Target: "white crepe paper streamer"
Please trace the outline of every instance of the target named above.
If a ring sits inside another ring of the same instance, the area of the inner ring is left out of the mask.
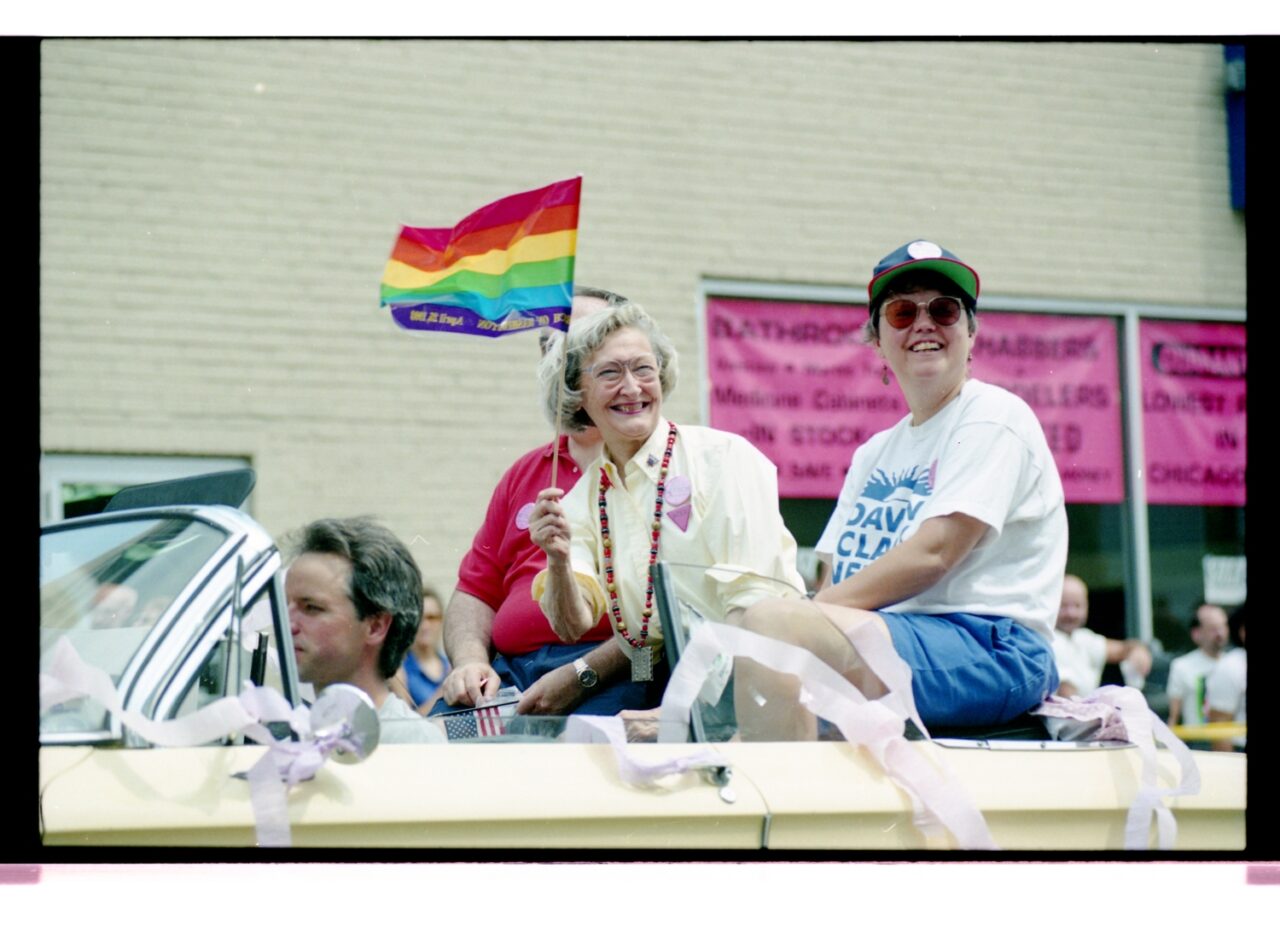
[[[911,669],[894,649],[889,638],[870,624],[865,623],[846,636],[867,666],[886,687],[888,693],[879,699],[893,711],[912,720],[925,737],[929,738],[928,731],[917,713],[911,688]],[[732,671],[732,661],[726,654],[718,663],[713,673],[704,686],[700,697],[709,703],[716,703]],[[706,569],[706,575],[725,586],[740,580],[759,577],[746,567],[734,564],[716,564]]]
[[[201,745],[256,724],[259,719],[288,719],[288,715],[262,718],[251,714],[238,698],[222,698],[183,718],[172,721],[153,721],[134,711],[125,711],[121,698],[108,674],[100,668],[85,663],[65,636],[56,643],[50,659],[49,672],[41,674],[41,712],[45,711],[59,703],[83,696],[92,698],[148,742],[161,746],[178,747]]]
[[[817,672],[824,677],[829,686],[847,686],[844,694],[863,706],[868,701],[861,692],[805,650],[746,631],[736,630],[740,642],[738,647],[725,646],[716,654],[710,644],[701,645],[693,651],[692,662],[696,667],[678,683],[673,676],[666,692],[681,726],[663,724],[661,738],[677,739],[677,730],[684,731],[692,701],[685,683],[698,686],[704,672],[709,671],[706,659],[716,662],[732,655],[748,656],[779,671],[785,671],[806,681],[805,674],[812,664],[822,666]],[[874,746],[889,738],[902,735],[904,725],[891,709],[877,716],[865,715],[853,723],[864,727],[862,735],[856,740],[846,733],[846,739],[873,746],[873,755],[883,768],[885,757]],[[913,823],[927,834],[936,834],[941,828],[938,818],[908,789],[913,808]],[[832,710],[823,710],[816,706],[813,685],[802,685],[799,695],[799,702],[812,712],[835,722]],[[683,665],[691,658],[688,648],[678,664]],[[679,737],[687,737],[687,732],[680,732]],[[706,624],[719,628],[726,626]],[[906,672],[909,681],[909,668]]]
[[[659,742],[685,739],[692,705],[719,653],[750,658],[772,670],[800,678],[802,700],[811,712],[834,723],[849,742],[864,746],[884,771],[905,791],[912,802],[916,825],[928,836],[943,828],[951,832],[962,849],[997,849],[984,819],[952,774],[932,764],[904,739],[905,718],[911,716],[920,728],[909,686],[910,671],[888,647],[877,647],[875,639],[858,632],[849,638],[894,696],[870,701],[850,682],[808,650],[729,625],[705,623],[695,629],[672,674],[661,706]],[[905,691],[891,687],[905,678],[908,683]]]
[[[1165,798],[1199,793],[1201,783],[1199,771],[1191,751],[1149,707],[1141,692],[1131,687],[1108,685],[1100,688],[1087,697],[1052,697],[1031,713],[1046,717],[1056,736],[1065,731],[1084,731],[1086,739],[1126,741],[1138,747],[1142,761],[1141,785],[1128,811],[1125,833],[1125,849],[1144,850],[1149,849],[1151,820],[1154,814],[1157,824],[1157,847],[1162,850],[1174,849],[1178,827],[1171,810],[1164,802]],[[1170,788],[1157,787],[1156,742],[1166,746],[1179,763],[1181,774],[1179,784]]]
[[[278,692],[246,682],[245,689],[239,697],[224,697],[182,718],[158,722],[123,708],[122,699],[105,670],[85,663],[65,636],[56,643],[50,659],[49,671],[40,675],[41,713],[64,701],[86,696],[95,700],[141,737],[154,745],[173,747],[199,746],[239,732],[270,748],[247,773],[258,846],[288,847],[291,841],[287,810],[287,791],[296,784],[312,777],[336,747],[353,748],[342,736],[343,731],[317,739],[311,737],[309,709],[304,706],[292,707]],[[300,742],[276,740],[264,723],[285,720],[304,740]]]
[[[650,786],[663,777],[682,774],[689,771],[711,768],[729,768],[732,764],[728,759],[712,750],[704,749],[694,753],[662,759],[650,760],[642,759],[634,745],[627,742],[623,718],[616,716],[569,715],[563,737],[564,741],[576,743],[609,743],[613,748],[621,779],[628,784],[639,787]]]

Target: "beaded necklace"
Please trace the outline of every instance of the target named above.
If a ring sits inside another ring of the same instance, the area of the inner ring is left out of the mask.
[[[603,467],[601,467],[598,501],[607,592],[610,600],[610,607],[615,626],[622,637],[632,648],[638,650],[646,645],[649,624],[653,611],[653,594],[654,590],[652,572],[648,571],[645,601],[639,638],[635,639],[629,634],[620,609],[618,592],[612,565],[612,543],[610,537],[606,499],[607,489],[612,486]],[[676,424],[670,423],[667,444],[662,458],[656,490],[654,513],[651,529],[650,567],[657,561],[666,478],[677,433]]]

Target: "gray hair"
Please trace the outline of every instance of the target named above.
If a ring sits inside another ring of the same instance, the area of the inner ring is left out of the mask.
[[[581,376],[590,359],[600,348],[609,336],[625,328],[635,328],[647,337],[658,362],[663,400],[674,391],[678,376],[678,356],[673,344],[661,331],[652,317],[637,303],[624,300],[619,303],[613,303],[583,319],[571,322],[567,338],[567,349],[560,350],[558,338],[555,350],[547,350],[539,364],[538,373],[544,413],[550,423],[566,433],[579,432],[593,424],[583,408]]]

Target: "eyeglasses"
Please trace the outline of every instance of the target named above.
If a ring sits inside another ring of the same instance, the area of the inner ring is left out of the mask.
[[[896,298],[882,305],[881,311],[888,324],[895,329],[906,329],[914,323],[922,306],[915,301],[907,298]],[[964,308],[963,303],[957,298],[949,296],[937,296],[923,306],[935,323],[941,326],[952,326],[958,321]]]
[[[597,364],[584,371],[606,385],[615,385],[621,382],[628,371],[637,382],[647,384],[658,380],[660,372],[654,359],[650,357],[641,357],[627,362],[611,361]]]

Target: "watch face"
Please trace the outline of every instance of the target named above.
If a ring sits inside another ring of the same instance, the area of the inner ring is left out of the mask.
[[[595,670],[584,664],[578,671],[578,678],[581,685],[585,688],[593,687],[598,681],[598,676]]]

